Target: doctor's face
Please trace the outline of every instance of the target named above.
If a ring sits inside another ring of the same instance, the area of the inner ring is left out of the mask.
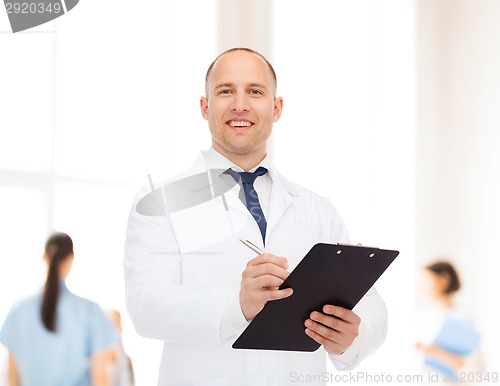
[[[212,147],[229,159],[233,156],[244,156],[263,157],[266,153],[266,143],[271,133],[273,124],[279,120],[282,108],[282,99],[274,97],[275,87],[274,79],[269,68],[264,60],[254,53],[243,51],[232,51],[221,56],[214,65],[207,83],[207,96],[201,98],[200,102],[202,115],[208,122],[212,137]]]

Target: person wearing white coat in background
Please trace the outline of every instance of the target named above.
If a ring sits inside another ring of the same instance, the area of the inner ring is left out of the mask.
[[[328,199],[315,194],[286,179],[275,169],[267,153],[266,145],[274,123],[279,120],[283,105],[283,99],[276,96],[276,76],[271,64],[260,54],[247,48],[235,48],[220,54],[208,69],[206,79],[206,96],[200,99],[201,114],[208,122],[213,144],[208,151],[202,152],[191,169],[167,182],[141,190],[136,197],[128,221],[124,265],[127,307],[135,328],[140,335],[165,341],[157,385],[254,385],[325,384],[328,377],[326,370],[326,355],[338,370],[351,370],[382,344],[387,334],[387,314],[385,303],[373,287],[352,311],[328,304],[319,312],[313,312],[304,325],[304,332],[324,347],[312,353],[231,349],[231,345],[266,303],[293,295],[293,289],[277,289],[313,245],[319,242],[332,243],[349,243],[348,232],[340,215]],[[242,188],[229,174],[236,172],[252,172],[263,166],[268,172],[255,180],[254,186],[267,226],[264,233],[239,196]],[[251,240],[266,252],[257,256],[239,242],[239,238]],[[312,171],[320,176],[325,172],[317,168]]]
[[[111,386],[134,386],[135,383],[133,367],[131,359],[128,355],[124,348],[122,339],[123,329],[121,319],[122,321],[121,313],[115,309],[111,309],[106,312],[107,317],[113,324],[119,336],[119,343],[114,348],[109,356],[109,360],[107,364],[107,372],[109,376]]]

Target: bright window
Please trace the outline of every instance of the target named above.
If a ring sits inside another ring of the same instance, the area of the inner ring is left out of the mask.
[[[55,21],[23,33],[10,34],[6,18],[0,19],[0,43],[2,59],[0,65],[0,232],[0,283],[1,287],[0,324],[13,303],[43,286],[46,271],[42,258],[45,239],[52,230],[66,231],[75,241],[75,262],[67,284],[74,292],[97,302],[104,308],[117,308],[122,314],[124,347],[133,359],[137,385],[155,385],[161,352],[161,342],[144,339],[136,334],[125,310],[122,264],[126,222],[136,190],[147,182],[148,172],[157,181],[189,166],[198,150],[209,146],[209,131],[199,112],[199,98],[204,92],[204,72],[216,54],[216,0],[198,2],[195,11],[190,2],[162,2],[146,0],[139,3],[114,0],[98,3],[80,2],[72,11]],[[6,352],[2,346],[0,353],[0,386],[2,386]]]

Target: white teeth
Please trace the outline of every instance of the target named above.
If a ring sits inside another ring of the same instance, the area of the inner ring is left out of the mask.
[[[251,122],[243,121],[231,121],[229,124],[233,127],[247,127],[251,126]]]

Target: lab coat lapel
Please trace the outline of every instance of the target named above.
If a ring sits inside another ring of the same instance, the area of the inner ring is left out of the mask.
[[[270,205],[267,222],[266,240],[273,230],[293,201],[293,197],[297,194],[294,189],[292,189],[278,172],[274,171],[271,176],[273,181],[272,186]]]
[[[252,219],[253,218],[244,204],[239,197],[239,193],[241,188],[229,175],[218,182],[214,181],[216,177],[212,175],[211,179],[214,186],[218,186],[212,193],[216,196],[215,198],[221,200],[224,206],[228,205],[227,208],[230,212],[238,211],[238,216],[244,215]],[[200,154],[191,169],[194,174],[207,172],[207,168],[203,159],[203,155]],[[188,188],[194,190],[200,189],[200,185],[193,179],[193,183]],[[218,194],[223,190],[224,194]],[[216,171],[219,172],[223,169]]]
[[[215,178],[212,174],[212,186],[208,184],[207,179],[199,178],[190,179],[186,186],[187,194],[200,191],[208,191],[210,198],[198,205],[174,212],[169,214],[181,253],[187,253],[208,247],[238,233],[253,219],[245,206],[238,198],[239,185],[227,184],[227,189],[223,189],[224,181],[213,182]],[[207,172],[201,153],[193,166],[183,177],[201,175]]]

